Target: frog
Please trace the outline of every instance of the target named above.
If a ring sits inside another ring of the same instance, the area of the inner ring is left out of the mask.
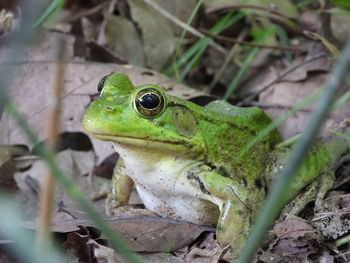
[[[147,209],[161,216],[187,221],[198,224],[216,226],[216,239],[222,247],[229,246],[233,254],[237,254],[244,245],[256,216],[276,175],[281,168],[290,150],[290,145],[286,144],[282,146],[282,136],[275,127],[255,144],[247,148],[248,144],[272,122],[271,118],[259,107],[236,107],[223,100],[212,101],[204,107],[168,94],[157,85],[147,84],[135,87],[126,74],[112,73],[102,78],[98,85],[100,97],[91,103],[84,114],[82,122],[84,129],[96,139],[112,142],[115,149],[120,156],[114,171],[114,180],[112,194],[115,206],[121,206],[127,204],[134,186]],[[302,189],[309,187],[312,196],[321,181],[326,182],[319,196],[323,198],[333,179],[318,180],[320,174],[332,175],[327,168],[333,160],[335,151],[339,155],[349,148],[348,144],[342,142],[330,147],[321,146],[313,147],[313,152],[298,173],[285,199],[290,201],[297,196]]]

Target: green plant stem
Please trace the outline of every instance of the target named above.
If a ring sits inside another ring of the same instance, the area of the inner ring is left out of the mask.
[[[316,108],[307,125],[300,139],[297,143],[294,149],[290,155],[285,165],[279,175],[277,181],[273,187],[271,192],[268,196],[256,220],[246,245],[236,263],[247,263],[251,262],[262,239],[275,218],[276,218],[285,204],[285,194],[288,190],[290,184],[293,179],[296,172],[306,155],[316,135],[327,115],[332,105],[338,91],[347,74],[350,67],[350,39],[349,39],[343,53],[343,55],[337,64],[333,73],[328,80],[325,90],[321,96]]]

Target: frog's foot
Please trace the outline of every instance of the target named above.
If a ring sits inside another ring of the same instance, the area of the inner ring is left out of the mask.
[[[324,172],[313,182],[308,186],[304,192],[300,194],[284,208],[279,219],[283,220],[291,216],[295,216],[299,214],[306,206],[306,205],[312,201],[315,201],[315,211],[319,211],[321,208],[323,199],[332,186],[334,181],[334,173],[329,170]]]
[[[238,254],[244,245],[249,233],[251,225],[252,217],[252,210],[249,208],[239,200],[238,202],[230,200],[225,202],[221,214],[220,219],[217,226],[217,239],[221,247],[230,246],[230,257],[234,258],[238,256]]]
[[[124,163],[123,163],[122,159],[119,159],[114,169],[112,179],[111,189],[107,197],[105,206],[106,208],[106,212],[107,216],[113,215],[113,210],[120,206],[127,205],[133,188],[133,182],[131,178],[126,175]]]

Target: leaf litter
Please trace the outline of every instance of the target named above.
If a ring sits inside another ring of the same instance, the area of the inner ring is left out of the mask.
[[[62,120],[63,134],[84,133],[80,121],[86,107],[97,95],[96,85],[101,77],[112,72],[125,72],[136,85],[152,83],[160,86],[173,95],[188,99],[220,97],[222,87],[227,86],[233,73],[239,66],[246,53],[244,48],[240,49],[231,65],[226,68],[214,89],[208,87],[220,64],[224,61],[223,55],[214,49],[208,49],[206,56],[190,74],[187,81],[198,89],[190,88],[158,73],[171,63],[177,38],[183,30],[143,1],[130,0],[122,4],[112,0],[108,3],[72,5],[69,0],[64,16],[53,27],[54,31],[44,30],[42,42],[33,48],[23,48],[24,56],[12,61],[7,60],[8,45],[1,45],[0,61],[17,73],[8,90],[14,100],[42,141],[47,140],[43,131],[51,94],[47,91],[54,62],[54,46],[57,36],[65,41],[66,49],[66,65],[64,103],[62,110]],[[223,260],[224,251],[218,247],[211,227],[198,226],[190,223],[160,218],[144,209],[137,194],[133,193],[131,205],[119,208],[108,222],[123,235],[131,247],[142,254],[145,262],[218,262]],[[349,233],[348,198],[349,181],[344,180],[328,196],[322,204],[322,211],[313,211],[310,205],[298,217],[288,218],[274,225],[275,239],[263,247],[258,256],[259,262],[309,262],[314,259],[323,262],[346,262],[347,247],[341,251],[334,248],[333,242]],[[248,95],[257,91],[260,99],[255,103],[275,118],[292,107],[321,86],[329,75],[333,61],[324,48],[315,46],[307,40],[292,39],[307,50],[306,54],[296,54],[294,59],[289,63],[282,59],[281,51],[262,50],[252,64],[233,98],[233,102]],[[6,148],[0,148],[0,186],[12,192],[22,205],[28,220],[24,225],[33,230],[37,211],[38,193],[46,170],[45,165],[34,153],[15,145],[22,144],[33,150],[36,145],[30,145],[16,124],[5,112],[0,115],[0,143]],[[108,247],[108,243],[82,211],[68,198],[63,189],[58,188],[55,197],[55,207],[52,231],[64,238],[64,246],[72,253],[72,260],[79,259],[83,262],[123,262],[119,254]],[[104,201],[109,188],[111,172],[117,159],[110,144],[93,140],[84,151],[73,146],[75,139],[68,139],[59,152],[57,158],[63,168],[81,187],[100,212],[105,213]],[[313,106],[309,105],[295,114],[279,127],[284,137],[288,138],[302,131]],[[179,1],[160,1],[163,8],[185,22],[196,2],[191,0],[185,5]],[[267,25],[266,13],[252,9],[244,9],[248,17],[235,31],[250,27],[259,31]],[[338,123],[349,117],[349,104],[347,103],[331,114],[325,129],[334,128]],[[308,23],[307,30],[319,31],[320,25],[311,8],[301,15],[298,23]],[[222,10],[228,5],[240,5],[240,1],[206,1],[204,8]],[[213,22],[219,15],[209,13],[198,16],[195,26],[202,27]],[[287,10],[292,6],[291,1],[276,1],[277,10]],[[338,172],[345,179],[348,172],[347,167],[339,163]],[[188,33],[182,44],[187,48],[195,39]],[[259,89],[275,79],[279,80],[260,93]],[[0,253],[1,260],[12,262],[6,253]],[[298,67],[280,80],[279,76],[296,66]],[[1,24],[7,30],[16,30],[6,22]],[[336,32],[339,39],[345,39],[342,30]],[[278,37],[272,36],[270,44],[277,44]],[[248,1],[250,5],[264,5],[258,1]],[[224,42],[220,44],[228,50],[231,46]],[[310,62],[310,57],[325,54]],[[228,30],[225,34],[230,37],[235,34]],[[344,91],[348,90],[348,86],[344,86]]]

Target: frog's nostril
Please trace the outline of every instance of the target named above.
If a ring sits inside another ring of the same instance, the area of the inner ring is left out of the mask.
[[[116,109],[110,106],[107,106],[106,108],[111,111],[115,111]]]

